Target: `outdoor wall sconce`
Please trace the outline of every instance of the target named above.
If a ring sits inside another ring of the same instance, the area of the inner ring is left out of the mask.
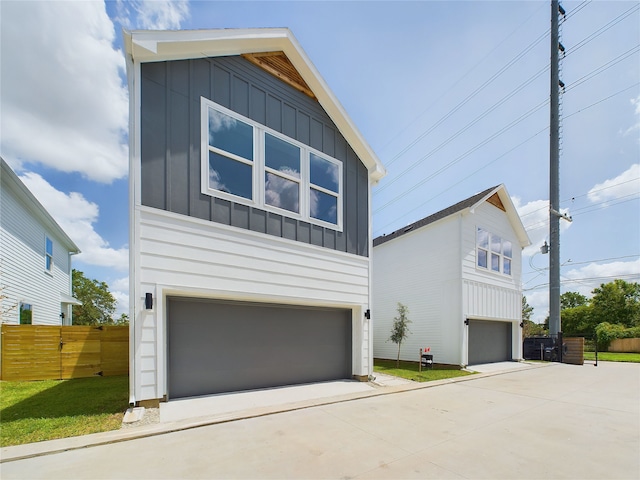
[[[150,310],[153,308],[153,298],[152,293],[146,293],[145,296],[145,309]]]
[[[524,322],[521,322],[520,325],[521,328],[524,328]]]
[[[469,324],[469,319],[467,319],[469,318],[465,319],[464,324],[468,326]]]
[[[61,319],[65,320],[63,319],[65,319],[65,314],[63,311],[60,315]]]
[[[364,315],[366,319],[370,319],[371,317],[370,309],[367,309],[364,314]]]

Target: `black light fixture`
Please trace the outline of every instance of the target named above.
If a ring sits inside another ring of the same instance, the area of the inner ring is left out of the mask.
[[[65,317],[65,313],[63,311],[60,315],[60,316],[64,321]]]
[[[153,308],[153,298],[152,293],[146,293],[145,296],[145,309],[150,310]]]
[[[366,319],[370,319],[371,318],[371,314],[370,309],[367,309],[364,314],[364,315]]]
[[[464,320],[464,324],[468,326],[469,324],[469,320],[468,318]]]
[[[521,328],[524,328],[524,322],[521,322],[520,325]]]

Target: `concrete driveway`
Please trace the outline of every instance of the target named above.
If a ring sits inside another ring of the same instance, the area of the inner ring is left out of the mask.
[[[513,370],[439,385],[329,404],[145,437],[132,440],[13,461],[2,460],[0,471],[3,480],[18,478],[124,478],[147,479],[176,478],[475,478],[544,479],[551,478],[640,479],[640,365],[601,362],[598,367],[554,364],[539,368]]]

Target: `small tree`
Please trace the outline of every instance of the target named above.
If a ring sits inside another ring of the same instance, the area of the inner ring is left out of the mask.
[[[399,361],[401,346],[402,342],[407,338],[410,332],[408,325],[411,321],[408,318],[409,309],[405,305],[398,303],[397,311],[398,315],[394,320],[390,338],[390,340],[398,345],[398,350],[396,366],[399,367]]]

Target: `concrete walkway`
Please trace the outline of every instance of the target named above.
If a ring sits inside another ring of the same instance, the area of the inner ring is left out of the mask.
[[[4,479],[21,478],[448,478],[640,478],[640,365],[601,362],[598,367],[556,364],[476,375],[426,388],[412,382],[340,395],[346,398],[274,414],[248,415],[244,420],[225,421],[198,428],[199,422],[166,422],[150,427],[112,432],[112,438],[102,437],[89,449],[69,438],[47,451],[71,450],[26,458],[28,446],[3,448],[0,475]],[[123,442],[135,429],[139,438]],[[270,408],[258,405],[257,410]]]

